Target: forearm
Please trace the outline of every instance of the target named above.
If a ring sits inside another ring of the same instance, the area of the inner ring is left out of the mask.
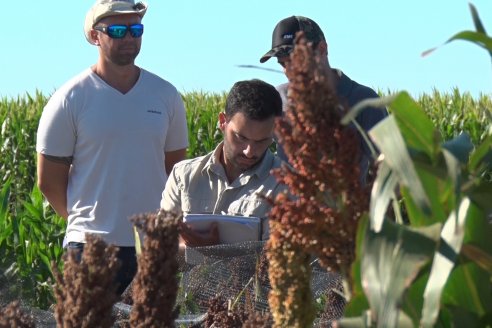
[[[66,188],[65,189],[59,188],[61,189],[52,188],[54,189],[49,189],[42,192],[50,204],[57,214],[65,219],[69,218],[68,217],[67,205]]]
[[[67,201],[67,190],[70,165],[63,161],[54,160],[54,158],[39,154],[38,157],[38,186],[41,191],[55,211],[59,215],[66,219],[68,218]]]

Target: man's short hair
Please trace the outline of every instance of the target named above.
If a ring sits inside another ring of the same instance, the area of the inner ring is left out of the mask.
[[[254,79],[252,80],[248,80],[236,82],[231,89],[226,100],[225,112],[228,119],[238,112],[242,113],[249,119],[262,121],[272,117],[281,116],[282,114],[282,101],[279,93],[275,88],[275,87],[259,79]]]

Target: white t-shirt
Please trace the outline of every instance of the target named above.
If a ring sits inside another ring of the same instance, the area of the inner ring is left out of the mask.
[[[85,233],[93,233],[101,235],[106,242],[121,246],[134,246],[133,228],[128,219],[133,215],[158,210],[161,194],[167,180],[164,152],[172,151],[188,147],[186,116],[183,102],[175,87],[168,82],[153,74],[142,69],[138,80],[133,88],[125,94],[111,87],[89,68],[67,83],[55,92],[43,110],[38,129],[36,151],[42,154],[65,157],[74,156],[69,175],[67,195],[68,224],[66,235],[66,242],[85,242]]]

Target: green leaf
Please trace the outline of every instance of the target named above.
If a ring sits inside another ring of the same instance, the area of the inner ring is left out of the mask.
[[[489,273],[483,270],[476,264],[471,261],[466,263],[458,263],[451,273],[445,287],[442,297],[441,304],[452,305],[459,307],[465,310],[476,314],[479,316],[483,316],[492,309],[492,285],[490,279],[491,277]]]
[[[392,115],[387,118],[375,126],[369,133],[372,138],[384,156],[383,160],[393,171],[396,174],[399,181],[408,188],[410,193],[418,208],[429,215],[431,211],[430,203],[415,169],[411,158],[408,152],[404,141],[394,117]]]
[[[443,289],[449,275],[454,266],[462,245],[465,230],[464,228],[470,209],[470,199],[464,198],[459,206],[458,213],[452,211],[442,230],[439,248],[434,257],[431,273],[424,294],[424,303],[421,322],[423,327],[433,327],[437,319],[439,311],[439,306]]]
[[[484,27],[479,17],[478,12],[475,6],[471,3],[469,3],[469,7],[471,12],[473,21],[477,32],[481,33],[486,34],[485,28]]]
[[[452,155],[449,156],[447,164],[443,153],[442,158],[443,160],[436,165],[423,164],[422,162],[414,160],[414,164],[419,177],[430,203],[432,214],[430,216],[423,212],[418,210],[414,214],[420,216],[418,225],[426,225],[438,222],[445,222],[449,215],[449,210],[456,206],[456,186],[448,175],[448,166],[453,159]],[[409,204],[410,200],[408,193],[405,193],[405,204]],[[410,219],[412,223],[416,222],[415,217],[411,217]]]
[[[486,32],[484,27],[479,17],[478,12],[476,8],[473,4],[469,3],[469,5],[476,31],[485,35],[486,35]],[[492,58],[492,49],[489,48],[489,53]]]
[[[448,171],[449,177],[452,183],[454,196],[453,199],[458,200],[460,199],[461,189],[461,167],[457,157],[452,154],[447,150],[443,148],[443,155],[445,159]],[[451,208],[456,208],[456,205]]]
[[[10,191],[11,181],[9,178],[4,184],[1,190],[0,191],[0,222],[7,222],[7,218],[9,211],[9,205]]]
[[[492,203],[491,199],[492,191],[492,182],[486,182],[484,181],[478,185],[474,185],[462,191],[480,208],[487,213],[492,213]]]
[[[35,218],[42,217],[43,211],[34,204],[27,202],[23,201],[22,204],[26,210],[28,214]]]
[[[463,242],[465,244],[469,244],[478,247],[482,250],[492,256],[492,243],[490,242],[490,238],[492,235],[492,225],[489,220],[485,215],[482,209],[478,206],[473,206],[472,209],[477,213],[469,217],[466,222],[465,230],[465,234]]]
[[[468,41],[473,43],[485,49],[490,53],[492,50],[492,39],[486,35],[482,33],[473,31],[463,31],[454,35],[446,41],[443,45],[424,51],[421,55],[425,57],[440,47],[444,45],[453,41],[460,40]]]
[[[48,257],[44,254],[42,253],[38,253],[38,255],[41,259],[42,261],[48,269],[51,267],[51,262]]]
[[[469,166],[470,171],[485,170],[490,170],[492,167],[492,135],[489,135],[472,153],[470,157]]]
[[[440,223],[427,227],[412,229],[402,225],[395,224],[385,219],[382,230],[378,233],[368,230],[365,239],[362,263],[362,283],[371,306],[371,312],[375,316],[373,321],[377,321],[380,327],[393,327],[397,324],[399,309],[404,292],[409,286],[420,271],[421,267],[429,261],[435,249],[440,230]]]
[[[375,232],[379,232],[381,230],[387,209],[392,199],[396,198],[395,193],[395,189],[398,183],[397,177],[385,161],[383,161],[379,166],[377,175],[372,187],[371,196],[370,209],[371,227]]]
[[[462,246],[462,253],[465,257],[474,262],[480,267],[488,272],[492,275],[492,255],[473,245],[466,244]]]
[[[432,122],[427,116],[423,110],[410,96],[407,92],[400,92],[393,102],[389,105],[392,115],[396,119],[400,132],[404,139],[406,144],[409,148],[418,152],[424,152],[432,161],[438,153],[438,146],[442,140],[439,133],[434,127]]]
[[[436,326],[445,328],[450,327],[485,327],[484,325],[480,325],[479,316],[472,312],[466,310],[462,307],[450,305],[445,305],[442,309],[437,322],[436,321]]]
[[[349,318],[343,318],[336,321],[337,325],[336,326],[340,328],[367,328],[374,327],[370,320],[370,312],[363,312],[362,316]],[[410,318],[403,312],[399,311],[397,315],[397,321],[395,327],[404,328],[414,328],[413,324]],[[377,326],[380,327],[380,325]]]
[[[431,263],[427,263],[421,270],[421,271],[417,277],[406,291],[404,297],[402,304],[402,308],[405,313],[411,318],[414,324],[414,327],[418,327],[420,321],[423,303],[423,296],[426,284],[428,280]]]
[[[344,317],[354,317],[359,315],[369,309],[369,305],[364,293],[362,286],[361,269],[361,261],[364,250],[363,248],[365,236],[368,229],[368,220],[367,215],[364,215],[359,222],[357,229],[356,240],[356,257],[351,269],[352,286],[345,291],[352,293],[347,298],[349,301],[344,310]]]
[[[336,321],[336,327],[343,328],[369,328],[374,327],[371,322],[370,315],[369,311],[364,311],[361,316],[356,317],[352,317],[346,318],[348,317],[340,318],[342,319]]]
[[[361,101],[354,105],[342,119],[341,122],[343,125],[347,125],[351,122],[354,121],[358,114],[363,110],[368,107],[377,108],[384,108],[389,106],[396,98],[399,94],[395,94],[387,96],[376,98],[371,98],[365,99]]]

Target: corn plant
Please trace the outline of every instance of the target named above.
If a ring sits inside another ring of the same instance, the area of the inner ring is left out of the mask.
[[[0,120],[1,124],[0,139],[0,148],[1,152],[0,161],[0,180],[2,184],[11,179],[11,191],[10,196],[11,210],[14,210],[21,200],[28,198],[34,184],[35,176],[35,159],[36,155],[35,148],[35,139],[38,122],[43,107],[46,102],[46,98],[41,93],[37,92],[33,97],[28,94],[24,97],[20,97],[15,100],[8,101],[5,99],[0,102]]]
[[[188,158],[191,158],[204,155],[213,150],[222,139],[222,135],[217,125],[219,113],[225,110],[225,104],[226,94],[208,94],[200,92],[187,93],[183,98],[187,112],[187,116],[189,139]]]
[[[490,327],[492,323],[492,247],[488,239],[492,233],[490,219],[492,212],[492,182],[488,177],[492,169],[492,131],[490,127],[490,112],[477,112],[489,118],[469,124],[464,118],[470,111],[466,102],[455,95],[447,104],[454,107],[449,118],[454,125],[448,130],[436,129],[433,122],[416,102],[404,92],[380,101],[390,108],[391,115],[368,133],[383,153],[371,197],[370,218],[359,226],[357,242],[357,260],[353,268],[353,275],[356,279],[356,289],[346,310],[346,317],[340,323],[340,327]],[[466,31],[457,34],[448,41],[462,39],[474,42],[487,49],[492,57],[492,38],[487,36],[474,6],[470,5],[477,32]],[[401,214],[396,200],[401,196],[409,225],[395,223],[385,215],[392,204],[398,218]],[[446,108],[435,108],[441,120],[447,118]],[[353,116],[365,104],[359,104],[347,119]],[[444,141],[443,135],[455,137]],[[475,135],[471,137],[464,130]]]
[[[448,140],[453,138],[464,132],[470,135],[472,142],[475,144],[482,143],[487,136],[487,132],[492,123],[492,103],[489,97],[482,95],[475,100],[469,93],[462,94],[456,87],[451,94],[441,93],[435,90],[430,95],[426,94],[421,96],[418,100],[418,102],[436,128],[438,128],[444,140]]]
[[[441,135],[420,107],[405,92],[385,99],[392,115],[370,131],[370,135],[383,154],[371,197],[370,220],[359,227],[358,248],[358,261],[354,268],[353,276],[358,278],[356,292],[347,308],[346,317],[353,317],[364,313],[365,318],[344,319],[341,326],[355,320],[359,322],[359,326],[390,327],[435,326],[443,327],[458,326],[465,321],[469,327],[480,327],[492,317],[492,248],[486,240],[492,232],[487,216],[492,212],[490,197],[492,193],[492,183],[482,177],[492,169],[492,134],[487,135],[483,143],[475,147],[467,133],[444,142]],[[398,208],[395,190],[402,196],[409,225],[397,224],[385,217],[389,205]]]
[[[46,259],[56,261],[60,267],[61,242],[65,229],[65,222],[55,214],[43,200],[35,185],[35,174],[36,160],[35,141],[37,127],[42,110],[47,101],[47,96],[37,92],[33,95],[28,94],[12,99],[0,98],[0,271],[5,272],[21,283],[21,294],[29,302],[39,307],[46,307],[52,299],[48,280],[51,276]],[[418,99],[419,106],[424,110],[442,135],[443,140],[448,140],[465,131],[469,134],[474,144],[483,143],[490,128],[492,104],[491,96],[482,96],[478,100],[456,90],[451,94],[433,92]],[[187,111],[188,128],[190,143],[188,158],[203,155],[214,149],[222,137],[217,127],[217,117],[219,112],[224,110],[226,93],[219,93],[190,92],[182,95]]]
[[[20,282],[18,293],[25,299],[42,308],[48,307],[54,301],[50,281],[53,276],[51,270],[51,261],[55,261],[61,268],[62,245],[65,221],[54,213],[48,206],[38,188],[34,187],[28,199],[22,202],[22,206],[15,211],[15,215],[11,214],[5,214],[0,217],[2,228],[0,235],[0,251],[2,255],[1,266],[7,268],[6,273],[11,280]],[[0,195],[5,200],[8,196],[8,188],[5,188]],[[10,182],[4,186],[9,187]]]

